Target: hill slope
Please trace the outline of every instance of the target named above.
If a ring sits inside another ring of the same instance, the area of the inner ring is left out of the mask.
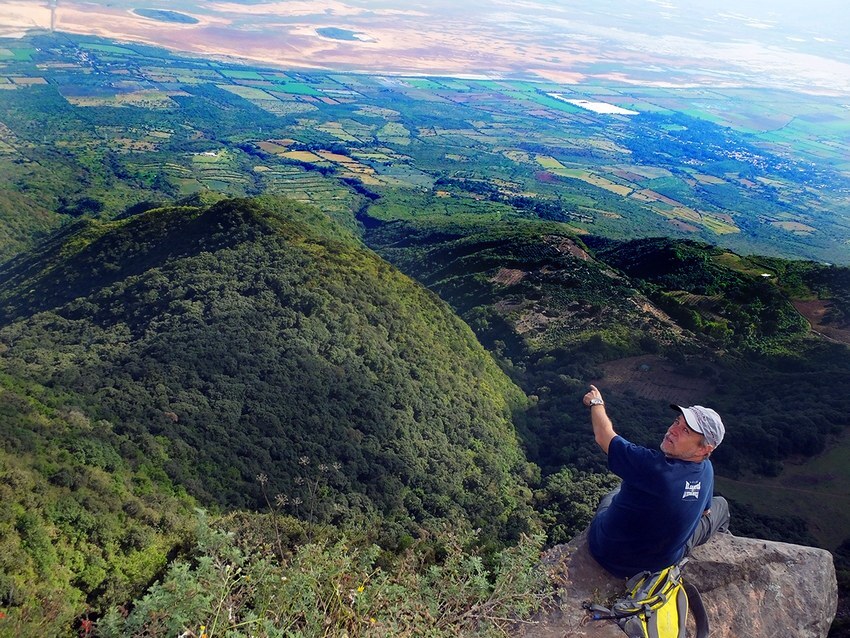
[[[591,379],[606,390],[612,414],[628,439],[655,446],[669,421],[668,402],[716,405],[730,421],[728,442],[716,454],[719,472],[734,475],[751,471],[774,476],[789,456],[817,454],[845,425],[840,415],[850,406],[845,388],[850,381],[850,359],[846,345],[818,337],[793,305],[801,300],[820,303],[833,332],[845,327],[848,269],[771,258],[743,257],[702,243],[664,239],[617,241],[588,236],[579,238],[564,225],[516,223],[482,225],[393,223],[373,226],[366,239],[383,256],[439,293],[464,317],[520,387],[538,400],[520,422],[530,458],[548,474],[565,465],[602,471],[604,461],[587,435],[585,415],[574,403]],[[807,399],[818,395],[816,405]]]
[[[14,377],[30,379],[69,395],[69,402],[113,425],[115,432],[146,448],[148,460],[204,503],[250,507],[262,503],[257,475],[266,474],[269,494],[280,493],[293,513],[309,520],[332,520],[375,513],[405,521],[435,517],[466,519],[494,534],[511,534],[524,527],[526,516],[525,462],[511,424],[511,411],[523,405],[524,396],[500,371],[469,330],[442,302],[388,265],[316,211],[287,201],[228,200],[208,207],[160,208],[122,221],[81,223],[54,236],[34,253],[8,262],[0,273],[2,365]]]
[[[0,636],[69,636],[74,619],[85,610],[96,611],[106,604],[122,604],[138,595],[164,568],[168,558],[184,541],[193,512],[193,500],[176,492],[146,460],[144,446],[132,446],[126,438],[115,434],[107,421],[93,421],[78,410],[63,405],[67,398],[35,384],[25,384],[0,373],[0,570]],[[133,458],[121,459],[121,452]]]

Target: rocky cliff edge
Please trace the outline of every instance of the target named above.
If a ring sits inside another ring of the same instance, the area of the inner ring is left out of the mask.
[[[700,590],[710,621],[712,638],[825,638],[836,612],[837,602],[836,576],[831,553],[825,550],[796,545],[723,535],[694,550],[683,576]],[[543,561],[558,583],[558,599],[555,607],[536,617],[535,622],[518,627],[514,633],[517,638],[622,638],[626,635],[611,621],[589,621],[582,605],[586,601],[604,604],[621,595],[624,589],[624,580],[611,577],[589,556],[585,532],[568,544],[555,547],[546,554]],[[689,635],[694,635],[692,618]]]

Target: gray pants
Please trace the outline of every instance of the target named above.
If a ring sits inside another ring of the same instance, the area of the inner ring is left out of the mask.
[[[686,556],[690,553],[693,548],[706,542],[716,533],[721,533],[728,532],[728,527],[730,520],[729,506],[725,498],[718,496],[712,498],[710,509],[707,513],[701,516],[698,524],[694,532],[686,544],[685,551]]]
[[[718,496],[712,498],[710,510],[701,517],[695,530],[685,545],[685,556],[689,555],[693,548],[706,542],[717,532],[728,532],[730,517],[728,504],[725,498]],[[614,497],[620,490],[620,485],[600,499],[596,514],[597,515],[609,508]]]

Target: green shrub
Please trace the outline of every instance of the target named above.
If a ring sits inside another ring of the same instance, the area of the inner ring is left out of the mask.
[[[173,562],[164,577],[131,605],[129,614],[115,606],[97,624],[97,635],[105,637],[164,635],[192,635],[201,637],[275,636],[291,638],[422,636],[437,638],[505,635],[508,625],[538,610],[547,596],[547,582],[538,565],[543,536],[523,537],[518,544],[488,556],[478,548],[476,534],[444,528],[433,534],[423,534],[410,548],[389,559],[377,545],[354,541],[344,535],[292,547],[283,561],[267,547],[252,551],[239,547],[236,535],[211,526],[202,516],[193,557]]]

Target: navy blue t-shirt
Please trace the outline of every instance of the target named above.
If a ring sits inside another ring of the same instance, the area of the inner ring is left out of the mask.
[[[595,517],[590,527],[588,539],[590,552],[600,565],[615,576],[630,577],[645,570],[656,571],[676,563],[683,557],[686,543],[695,530],[703,511],[709,508],[713,492],[713,468],[710,461],[692,462],[667,458],[663,452],[635,445],[618,435],[609,443],[608,464],[610,470],[623,479],[620,492],[615,496],[609,508]]]

